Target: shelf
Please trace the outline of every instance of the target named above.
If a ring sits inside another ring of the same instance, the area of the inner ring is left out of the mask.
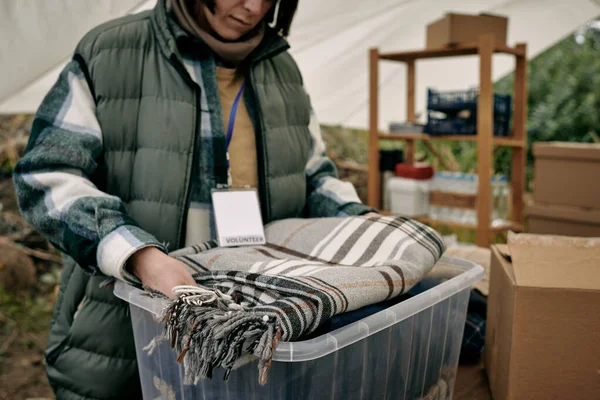
[[[477,135],[446,135],[442,136],[434,135],[430,135],[422,133],[403,133],[385,134],[378,134],[379,140],[401,140],[408,141],[412,140],[431,141],[477,141]],[[493,137],[493,145],[512,147],[525,147],[526,144],[525,140],[506,137]]]
[[[436,206],[457,208],[461,209],[472,210],[476,209],[477,194],[468,194],[448,192],[436,191],[431,191],[429,194],[429,201],[430,205]]]
[[[432,141],[436,140],[459,141],[476,141],[478,136],[474,135],[455,135],[433,136],[428,134],[422,133],[394,133],[390,134],[386,133],[381,133],[383,134],[379,134],[379,140],[413,140]]]
[[[476,225],[460,223],[450,221],[432,220],[426,217],[417,217],[415,219],[427,225],[438,225],[446,226],[452,228],[457,228],[477,230],[477,226]],[[517,232],[522,232],[524,227],[520,224],[513,222],[507,222],[503,224],[498,226],[490,226],[490,232],[497,233],[506,231],[511,230]]]
[[[414,219],[427,225],[441,225],[446,226],[451,228],[470,229],[477,229],[476,225],[461,223],[449,221],[433,220],[427,217],[414,217]]]
[[[449,221],[432,220],[427,217],[415,217],[414,219],[423,223],[427,225],[436,226],[446,226],[452,228],[456,228],[476,230],[477,226],[476,225],[460,223]],[[515,222],[510,222],[510,221],[498,226],[490,226],[490,232],[497,233],[506,231],[511,230],[515,232],[523,232],[523,226]]]
[[[499,146],[515,147],[520,148],[525,148],[527,145],[526,140],[522,139],[518,139],[507,137],[494,137],[493,140],[493,144]]]
[[[380,52],[378,48],[370,48],[369,55],[369,152],[368,204],[376,209],[381,207],[382,201],[380,166],[378,162],[381,141],[399,140],[404,141],[404,154],[406,162],[414,164],[418,141],[439,160],[442,169],[450,169],[432,142],[436,141],[469,142],[476,143],[478,176],[485,184],[480,186],[476,197],[439,195],[434,193],[430,201],[447,203],[451,203],[457,208],[467,208],[476,210],[477,215],[486,216],[491,215],[492,191],[487,181],[493,173],[494,159],[497,150],[504,147],[511,148],[511,188],[510,205],[512,218],[516,221],[522,221],[523,217],[526,160],[527,136],[526,124],[527,116],[527,45],[521,42],[512,47],[500,43],[491,35],[483,35],[475,42],[440,48],[398,52]],[[455,56],[472,56],[479,60],[479,90],[478,107],[482,112],[476,135],[457,135],[431,136],[421,132],[414,132],[400,133],[383,133],[379,131],[380,96],[380,61],[404,62],[406,67],[406,121],[416,121],[416,71],[419,59],[431,59]],[[513,117],[513,133],[508,137],[494,137],[493,122],[493,84],[492,69],[494,54],[503,53],[515,58],[516,64],[514,76]],[[501,226],[490,227],[480,218],[478,224],[466,224],[437,221],[421,218],[421,220],[433,226],[446,226],[476,231],[476,244],[481,247],[489,247],[495,233],[511,230],[522,231],[524,227],[517,223],[508,222]]]
[[[475,55],[479,53],[479,46],[475,43],[443,48],[401,52],[387,53],[380,53],[379,58],[383,60],[394,61],[401,61],[405,62],[420,59],[438,58],[458,56]],[[518,56],[525,56],[525,52],[518,48],[509,47],[504,45],[496,45],[494,48],[494,53],[508,54]]]

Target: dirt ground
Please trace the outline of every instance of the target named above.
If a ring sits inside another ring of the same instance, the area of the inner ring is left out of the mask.
[[[0,399],[20,399],[28,400],[54,399],[53,395],[46,378],[43,361],[43,351],[47,338],[47,329],[30,331],[14,326],[8,329],[3,328],[0,337],[2,344],[2,355],[0,361]],[[39,321],[41,325],[47,325],[47,321]],[[49,318],[43,317],[49,322]]]
[[[51,314],[55,299],[55,291],[57,271],[57,265],[12,251],[9,247],[3,245],[0,249],[0,275],[4,281],[11,278],[11,285],[5,289],[0,288],[0,399],[31,400],[54,399],[45,374],[43,351],[46,344]],[[17,233],[21,227],[14,224],[18,212],[11,180],[6,177],[0,181],[0,237]],[[22,275],[11,273],[10,269],[26,270],[25,266],[32,267],[33,276]],[[34,239],[31,234],[28,240]],[[10,257],[14,254],[18,259]]]

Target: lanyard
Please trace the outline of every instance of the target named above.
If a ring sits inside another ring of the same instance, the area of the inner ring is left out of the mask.
[[[233,134],[237,112],[240,100],[241,100],[242,94],[245,88],[245,80],[241,86],[239,91],[232,105],[228,125],[226,136],[226,147],[227,151],[226,153],[226,157],[228,172],[228,185],[231,186],[232,184],[232,180],[230,164],[230,160],[229,149]]]
[[[241,100],[242,94],[245,88],[245,80],[241,86],[239,91],[232,105],[232,106],[228,123],[228,127],[226,137],[227,152],[229,151],[229,147],[232,139],[236,116],[240,100]]]

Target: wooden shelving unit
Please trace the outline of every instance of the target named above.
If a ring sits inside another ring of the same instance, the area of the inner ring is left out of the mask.
[[[393,140],[414,141],[418,140],[430,142],[431,141],[477,141],[477,135],[464,135],[433,136],[422,133],[409,133],[389,134],[381,133],[378,135],[380,140]],[[509,137],[493,137],[492,140],[493,144],[497,146],[516,147],[526,147],[526,140]]]
[[[473,229],[477,230],[477,246],[490,247],[492,234],[508,230],[522,231],[523,209],[523,197],[525,186],[525,161],[527,142],[526,127],[527,105],[527,51],[526,44],[519,44],[513,48],[496,44],[493,34],[481,37],[477,43],[467,44],[443,49],[423,50],[395,53],[380,53],[376,48],[370,50],[370,84],[369,161],[368,202],[371,207],[381,209],[379,158],[380,140],[401,140],[405,142],[405,162],[414,163],[415,141],[431,142],[440,140],[453,141],[477,141],[477,171],[479,178],[478,192],[473,202],[477,211],[478,221],[477,226],[436,221],[431,221],[425,217],[419,219],[428,224],[442,224],[452,227]],[[407,122],[416,122],[415,107],[415,91],[416,61],[423,59],[473,55],[479,57],[480,77],[477,116],[477,135],[469,136],[431,136],[423,133],[393,134],[380,133],[378,129],[379,97],[379,61],[404,62],[407,67]],[[514,55],[516,61],[514,91],[513,131],[509,137],[493,137],[493,101],[492,58],[495,53]],[[511,189],[511,221],[501,226],[491,226],[491,178],[493,174],[494,146],[504,146],[512,148]]]

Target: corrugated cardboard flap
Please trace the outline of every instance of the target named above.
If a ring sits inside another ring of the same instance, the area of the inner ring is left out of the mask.
[[[490,17],[503,19],[508,20],[507,16],[503,15],[488,13],[471,14],[455,12],[446,12],[444,18],[461,17]]]
[[[516,280],[513,266],[512,265],[512,258],[510,252],[509,246],[503,244],[499,244],[494,246],[497,248],[499,254],[505,262],[501,262],[501,264],[512,283],[515,284]]]
[[[576,207],[572,207],[546,204],[531,204],[526,207],[525,214],[528,216],[541,217],[546,219],[557,220],[571,221],[589,224],[589,225],[596,224],[600,224],[600,209],[593,209],[593,210]]]
[[[508,242],[517,285],[521,286],[594,290],[600,290],[600,238],[587,239],[582,238],[509,233]]]
[[[506,15],[502,15],[489,13],[479,13],[480,16],[489,17],[499,18],[508,20],[508,17]]]

